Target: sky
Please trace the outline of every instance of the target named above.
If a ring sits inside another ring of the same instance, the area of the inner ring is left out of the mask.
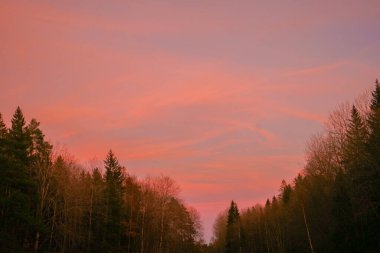
[[[218,213],[227,208],[231,200],[235,200],[241,209],[264,202],[266,198],[277,194],[282,178],[290,182],[302,169],[305,163],[305,144],[311,135],[321,130],[330,112],[343,102],[350,101],[365,91],[374,87],[374,80],[380,77],[380,0],[308,1],[287,0],[275,1],[147,1],[90,0],[76,1],[34,1],[0,0],[0,111],[8,124],[17,106],[21,107],[27,119],[36,118],[49,141],[57,146],[64,147],[81,163],[89,166],[101,162],[111,148],[130,173],[140,178],[164,174],[172,177],[181,187],[181,198],[200,212],[206,241],[210,240],[214,220]]]

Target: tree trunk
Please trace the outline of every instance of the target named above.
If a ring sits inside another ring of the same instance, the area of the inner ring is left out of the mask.
[[[144,204],[142,218],[141,233],[141,252],[139,253],[144,253],[144,231],[145,215],[145,208],[146,208]]]
[[[39,243],[40,233],[38,232],[37,231],[36,235],[34,249],[35,252],[38,252]]]
[[[130,253],[131,244],[131,240],[132,224],[132,217],[133,213],[132,204],[132,200],[130,204],[130,209],[129,224],[128,240],[128,253]]]
[[[92,225],[92,221],[93,205],[93,192],[94,190],[92,186],[91,188],[91,197],[90,202],[89,219],[89,226],[88,233],[87,244],[88,252],[90,252],[91,240]]]
[[[160,236],[159,249],[159,253],[162,253],[163,236],[164,230],[164,204],[162,204],[161,215],[161,227]]]
[[[307,234],[309,242],[310,248],[312,253],[314,253],[312,242],[310,235],[309,229],[306,218],[304,207],[304,205],[302,205],[302,208],[304,220],[307,232]]]
[[[54,202],[53,215],[51,219],[51,224],[52,222],[50,235],[49,242],[49,251],[51,251],[51,248],[53,239],[54,227],[56,216],[56,202]]]

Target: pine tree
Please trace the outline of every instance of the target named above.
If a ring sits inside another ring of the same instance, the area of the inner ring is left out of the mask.
[[[106,172],[105,176],[106,186],[106,219],[105,221],[107,229],[105,237],[106,242],[105,247],[106,250],[116,251],[120,251],[121,237],[122,228],[121,224],[122,214],[122,208],[123,206],[122,201],[124,174],[123,176],[122,168],[112,150],[110,150],[105,161],[104,161]]]
[[[30,175],[29,170],[30,160],[28,156],[28,149],[30,146],[30,136],[28,135],[24,117],[20,108],[18,107],[15,112],[12,119],[12,125],[8,132],[1,159],[1,188],[2,192],[1,205],[3,220],[0,230],[0,240],[5,240],[0,243],[4,248],[0,250],[6,252],[11,251],[15,251],[23,249],[29,250],[31,247],[31,235],[35,229],[36,225],[35,214],[35,206],[34,204],[37,200],[36,187],[36,183]]]
[[[349,170],[357,169],[364,166],[368,159],[365,148],[366,146],[366,142],[368,137],[368,133],[365,125],[358,111],[354,105],[351,111],[351,117],[349,123],[347,134],[347,143],[344,152],[344,160],[346,171],[351,171]]]
[[[377,79],[376,81],[376,85],[375,89],[372,94],[371,110],[368,117],[369,136],[368,140],[368,144],[369,152],[371,153],[373,160],[375,166],[380,166],[380,85]]]
[[[40,123],[36,120],[34,119],[33,118],[27,127],[27,131],[30,137],[30,142],[29,155],[34,157],[34,159],[48,159],[51,153],[53,146],[46,141],[45,140],[45,136],[39,127]]]
[[[28,150],[31,144],[30,136],[28,134],[25,119],[20,107],[17,107],[15,112],[11,121],[12,125],[9,131],[10,142],[12,153],[19,162],[23,163],[24,167],[28,165]]]
[[[30,145],[27,151],[30,163],[29,168],[29,172],[37,184],[37,194],[38,200],[36,203],[36,218],[39,226],[36,232],[36,236],[34,246],[35,251],[38,251],[40,244],[40,237],[43,237],[43,233],[41,236],[41,231],[46,230],[47,225],[45,219],[44,219],[48,212],[48,203],[49,195],[51,191],[52,169],[52,163],[51,159],[52,145],[45,141],[43,133],[39,127],[40,123],[33,118],[26,128],[26,132],[29,137],[30,141],[29,143]]]
[[[240,218],[239,211],[237,205],[234,201],[231,201],[231,204],[228,213],[227,224],[226,253],[237,253],[241,252],[241,237]]]
[[[376,205],[379,209],[377,210],[380,211],[380,194],[379,190],[380,178],[380,85],[378,80],[376,80],[376,84],[375,89],[372,94],[371,110],[369,114],[368,121],[369,134],[368,143],[368,151],[371,157],[371,170],[370,175],[373,180],[373,186],[377,189],[373,189],[377,196],[373,197],[378,201]]]
[[[365,192],[367,200],[367,209],[364,217],[368,225],[366,232],[366,243],[369,249],[380,251],[380,245],[379,241],[380,235],[380,186],[379,188],[380,182],[380,85],[377,79],[375,89],[372,94],[371,111],[369,112],[368,121],[369,135],[367,144],[367,148],[369,155],[369,163],[363,177],[362,183],[366,190]]]
[[[280,191],[280,197],[281,199],[284,204],[288,204],[290,200],[291,195],[293,190],[290,184],[287,184],[285,180],[283,180],[281,184]]]
[[[122,172],[122,167],[121,167],[117,158],[114,154],[112,150],[110,150],[107,155],[107,157],[105,161],[104,161],[106,172],[106,176],[105,174],[107,184],[121,186],[122,183],[124,179]]]

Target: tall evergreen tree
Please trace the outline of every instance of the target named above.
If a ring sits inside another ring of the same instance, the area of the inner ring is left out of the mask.
[[[372,93],[372,99],[371,104],[370,106],[371,110],[368,117],[369,136],[368,143],[368,147],[373,159],[374,165],[379,166],[380,166],[380,85],[378,81],[377,79],[375,89]]]
[[[241,244],[241,237],[240,218],[239,211],[237,205],[234,201],[231,201],[231,204],[228,213],[227,224],[226,253],[238,253],[242,251]]]
[[[289,203],[292,192],[292,188],[290,184],[287,184],[285,180],[283,180],[280,187],[280,197],[281,199],[284,204],[288,204]]]
[[[363,179],[363,185],[365,185],[367,201],[367,208],[365,216],[368,225],[365,233],[367,245],[374,250],[380,251],[380,200],[380,124],[380,85],[377,79],[375,83],[375,88],[372,94],[372,98],[368,120],[369,136],[367,145],[369,156],[369,164]]]
[[[199,220],[193,214],[177,197],[176,186],[170,178],[164,177],[155,180],[158,184],[144,184],[127,175],[111,150],[104,162],[106,171],[104,175],[97,169],[90,173],[84,171],[68,155],[60,155],[54,160],[51,154],[52,147],[46,140],[39,126],[39,122],[33,119],[26,127],[25,119],[20,108],[17,109],[12,119],[12,125],[9,130],[0,115],[0,252],[138,252],[196,252]]]
[[[37,191],[36,214],[36,221],[38,225],[34,245],[35,251],[39,251],[41,232],[46,230],[47,225],[48,203],[49,195],[51,194],[52,176],[52,163],[51,159],[52,145],[45,140],[45,137],[42,131],[39,127],[40,123],[33,118],[26,128],[26,132],[30,139],[30,145],[27,151],[30,163],[28,166],[29,168],[29,173],[37,184]]]
[[[25,166],[27,166],[29,161],[28,160],[28,150],[31,144],[30,136],[28,135],[27,128],[24,116],[19,106],[15,112],[11,121],[12,125],[9,131],[9,136],[12,152],[15,156],[14,158],[20,162]]]
[[[334,237],[351,242],[356,242],[355,244],[351,243],[350,251],[363,246],[365,236],[361,230],[356,229],[365,223],[365,217],[368,210],[368,184],[369,158],[366,147],[367,144],[368,134],[367,130],[355,106],[353,106],[351,112],[351,116],[348,127],[346,136],[347,142],[344,151],[344,162],[347,179],[341,175],[336,178],[334,187],[335,191],[333,193],[334,199],[333,210],[335,215],[338,228],[338,233]],[[352,224],[356,232],[348,235],[345,230],[341,230],[342,226],[348,227]],[[344,189],[350,189],[349,194],[344,194]],[[351,224],[343,223],[351,219],[352,219]],[[357,235],[360,234],[360,236],[353,237],[352,235]],[[347,196],[349,202],[345,203],[347,200]]]
[[[105,239],[107,243],[105,245],[105,250],[115,252],[120,252],[121,240],[122,226],[121,222],[123,213],[122,211],[123,207],[122,200],[123,190],[124,192],[123,185],[124,177],[123,173],[123,169],[120,165],[117,158],[111,150],[110,150],[104,163],[106,171],[105,177],[106,185],[105,192],[106,190],[106,223],[107,231],[105,235]]]
[[[30,138],[30,147],[28,151],[30,156],[33,156],[34,159],[48,159],[51,153],[52,149],[53,148],[51,144],[46,141],[45,140],[45,136],[39,127],[40,123],[36,120],[34,119],[33,118],[27,127],[27,133],[29,134]]]
[[[345,147],[344,154],[344,159],[343,159],[347,171],[358,169],[362,168],[368,160],[366,152],[366,143],[368,138],[368,134],[367,129],[358,111],[354,105],[351,111],[351,116],[348,127],[347,134],[347,143]]]
[[[4,190],[3,194],[2,203],[4,222],[2,226],[0,238],[5,239],[2,243],[4,252],[15,251],[22,249],[30,249],[31,247],[36,224],[34,203],[36,202],[36,184],[29,172],[30,161],[28,155],[28,149],[30,146],[30,136],[28,135],[24,117],[20,108],[18,107],[15,112],[12,119],[12,125],[7,136],[5,149],[3,150],[5,155],[2,160],[1,169],[3,175],[1,179],[1,186]]]

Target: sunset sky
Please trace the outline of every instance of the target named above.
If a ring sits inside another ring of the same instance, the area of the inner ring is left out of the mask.
[[[248,207],[277,193],[282,179],[291,180],[303,168],[305,144],[310,136],[320,130],[329,113],[340,103],[350,101],[363,92],[374,87],[375,78],[380,78],[380,0],[349,1],[161,1],[28,1],[0,0],[0,111],[8,124],[15,109],[19,105],[29,121],[33,117],[39,121],[46,136],[55,146],[64,146],[85,166],[96,164],[104,159],[108,150],[112,149],[129,172],[140,178],[162,174],[172,177],[182,188],[181,196],[185,202],[199,210],[204,225],[206,241],[211,237],[213,220],[234,198],[240,207]]]

